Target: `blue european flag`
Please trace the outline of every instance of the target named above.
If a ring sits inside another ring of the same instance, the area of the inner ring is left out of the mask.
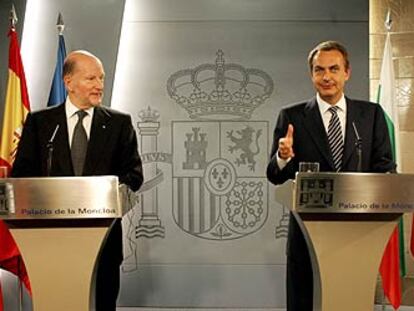
[[[57,56],[57,61],[56,65],[53,79],[51,89],[47,106],[53,106],[65,102],[67,94],[64,84],[62,76],[63,66],[64,61],[66,57],[66,50],[64,37],[60,33],[59,38]]]

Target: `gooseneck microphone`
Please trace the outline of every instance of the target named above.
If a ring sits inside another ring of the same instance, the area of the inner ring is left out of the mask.
[[[358,162],[357,163],[357,172],[361,172],[362,170],[362,139],[359,134],[357,128],[355,124],[355,122],[352,122],[353,127],[356,139],[355,141],[355,145],[356,149]]]
[[[49,140],[46,146],[47,150],[47,167],[46,176],[50,176],[52,164],[53,154],[53,146],[54,140],[60,126],[61,125],[57,124],[54,130],[52,135]]]

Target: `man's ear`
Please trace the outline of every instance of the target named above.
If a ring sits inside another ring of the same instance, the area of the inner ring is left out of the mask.
[[[347,76],[345,80],[348,81],[351,76],[351,67],[350,65],[346,71]]]
[[[72,89],[71,85],[72,79],[71,75],[65,75],[63,78],[64,83],[66,88],[69,93]]]

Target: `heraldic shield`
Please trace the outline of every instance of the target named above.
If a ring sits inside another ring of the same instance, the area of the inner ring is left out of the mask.
[[[201,238],[215,240],[225,240],[236,239],[254,233],[264,225],[268,216],[268,185],[264,175],[267,159],[268,125],[267,121],[172,121],[173,171],[173,216],[176,223],[181,229],[190,234]]]

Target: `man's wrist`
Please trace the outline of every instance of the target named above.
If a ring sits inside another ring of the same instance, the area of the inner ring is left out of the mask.
[[[279,154],[279,149],[276,154],[276,156],[277,164],[280,170],[282,170],[289,162],[292,158],[293,157],[290,157],[286,159],[281,158]]]

